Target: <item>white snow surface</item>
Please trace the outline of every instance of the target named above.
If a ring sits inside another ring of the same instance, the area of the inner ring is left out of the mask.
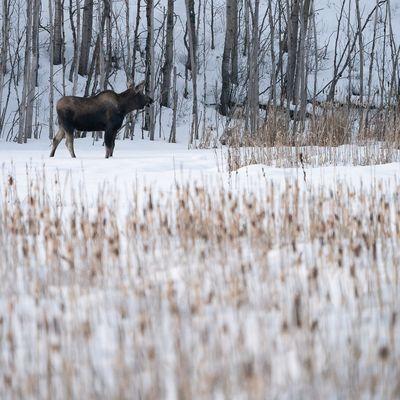
[[[316,18],[317,44],[311,40],[312,54],[316,47],[320,58],[317,77],[317,92],[321,92],[318,100],[325,100],[333,74],[333,64],[337,31],[339,59],[345,49],[348,40],[347,33],[347,23],[349,17],[353,31],[356,26],[355,3],[351,2],[350,18],[347,5],[338,31],[338,18],[342,2],[338,0],[321,0],[316,3]],[[225,30],[225,0],[214,0],[215,33],[216,48],[211,50],[210,17],[210,2],[207,3],[207,17],[205,33],[201,21],[199,29],[199,55],[198,94],[200,111],[203,112],[203,103],[210,104],[218,103],[221,89],[221,67]],[[184,29],[186,17],[185,1],[177,0],[175,6],[177,20],[174,33],[174,56],[178,74],[177,85],[179,97],[177,125],[185,129],[185,136],[180,138],[180,142],[187,142],[191,117],[192,89],[188,84],[189,98],[183,99],[185,67],[187,59],[187,51],[184,45]],[[40,46],[40,66],[38,76],[37,101],[35,115],[35,127],[37,134],[43,138],[48,137],[49,115],[49,60],[48,33],[46,29],[42,29],[39,36]],[[377,14],[378,39],[371,83],[371,96],[378,102],[382,92],[388,93],[390,79],[397,62],[388,62],[383,69],[383,46],[390,53],[391,40],[384,38],[385,3],[382,3]],[[260,60],[260,102],[268,102],[270,95],[271,64],[268,46],[269,29],[265,29],[261,37],[265,49]],[[15,137],[17,131],[18,107],[22,91],[22,78],[17,87],[10,85],[11,94],[4,122],[3,136]],[[25,3],[20,1],[13,10],[12,17],[11,41],[15,42],[19,36],[24,36]],[[125,35],[125,1],[113,2],[113,10],[118,19],[118,29],[113,32],[113,46],[121,46],[120,34]],[[365,91],[368,85],[368,76],[366,72],[369,66],[375,16],[374,14],[364,32],[365,53],[364,78]],[[400,39],[400,25],[395,22],[399,20],[400,0],[391,0],[392,24],[390,28],[386,27],[386,35],[392,35],[396,47]],[[216,111],[213,105],[207,108],[206,127],[220,135],[225,121]],[[119,92],[125,90],[127,79],[122,67],[110,77],[110,88]],[[359,58],[356,54],[351,74],[351,89],[354,94],[358,92],[360,85]],[[73,51],[72,33],[68,22],[65,26],[66,44],[67,75],[69,72]],[[62,66],[55,66],[54,73],[55,103],[63,93]],[[337,85],[336,99],[342,101],[346,98],[349,82],[347,68]],[[360,0],[361,18],[363,24],[377,3],[371,0]],[[159,1],[155,9],[156,29],[161,27],[166,1]],[[162,120],[165,132],[169,132],[171,121],[171,111],[164,108]],[[43,26],[48,26],[48,1],[43,1],[41,20]],[[241,73],[240,82],[246,82],[245,66],[248,60],[240,55],[239,65]],[[145,68],[138,55],[136,78],[138,82],[143,79]],[[83,95],[87,78],[79,76],[78,81],[77,95]],[[131,29],[136,16],[136,3],[129,0]],[[157,62],[156,68],[160,68],[162,47],[159,41],[155,47]],[[240,103],[246,95],[246,86],[239,85],[236,96]],[[314,83],[314,65],[311,65],[308,86],[311,94]],[[146,32],[146,21],[143,6],[140,31]],[[260,5],[260,15],[263,16],[268,4],[267,0],[261,0]],[[71,95],[73,86],[66,78],[65,95]],[[140,46],[144,51],[146,35],[142,34],[140,38]],[[3,105],[7,97],[7,88],[3,94]],[[159,113],[157,109],[156,132],[159,122]],[[206,90],[203,94],[204,76],[206,80]],[[23,45],[19,55],[23,58]],[[357,95],[353,95],[353,101],[357,102]],[[18,14],[20,18],[20,24],[16,22]],[[12,78],[7,74],[5,82]],[[54,111],[54,123],[57,115]],[[276,8],[275,19],[278,12]]]
[[[125,194],[137,186],[141,187],[145,185],[160,191],[170,190],[177,184],[193,183],[223,185],[237,191],[245,190],[260,191],[264,183],[273,182],[282,186],[287,180],[297,182],[301,186],[330,187],[342,181],[356,187],[363,183],[367,187],[381,180],[393,188],[399,183],[400,173],[400,163],[360,166],[330,166],[315,168],[305,168],[306,184],[302,168],[279,168],[263,165],[251,165],[241,168],[237,171],[229,173],[226,158],[226,148],[189,150],[186,144],[171,144],[160,141],[152,142],[135,137],[134,140],[117,141],[114,158],[105,160],[104,149],[100,141],[96,142],[89,138],[75,140],[76,159],[72,159],[62,141],[54,158],[49,158],[50,146],[46,140],[32,140],[26,145],[4,142],[0,142],[0,163],[3,173],[3,178],[10,174],[16,177],[20,196],[24,194],[27,170],[32,177],[44,171],[50,182],[56,175],[68,185],[81,185],[88,194],[96,198],[98,189],[105,184]]]
[[[316,193],[344,186],[345,209],[331,210],[329,196],[325,210],[328,225],[337,213],[340,218],[355,214],[363,225],[369,215],[376,220],[375,210],[381,203],[366,202],[372,209],[362,211],[355,202],[374,191],[395,211],[399,201],[400,163],[374,166],[282,169],[258,165],[245,167],[233,173],[226,172],[225,150],[188,150],[185,145],[135,139],[117,142],[113,159],[104,159],[104,147],[87,139],[75,140],[77,159],[72,159],[63,144],[50,160],[48,141],[40,140],[23,145],[4,143],[0,144],[1,190],[5,192],[11,175],[15,181],[21,208],[29,207],[30,179],[45,181],[50,203],[66,222],[73,213],[84,214],[84,210],[75,210],[70,191],[82,192],[87,205],[96,213],[96,200],[104,188],[120,194],[116,213],[121,223],[116,228],[124,247],[140,246],[129,254],[137,254],[138,259],[114,261],[97,269],[105,276],[91,281],[84,259],[71,271],[67,265],[59,270],[42,263],[10,268],[0,261],[5,286],[0,298],[1,325],[12,339],[2,341],[0,356],[4,364],[1,388],[8,397],[22,389],[26,399],[38,395],[54,398],[118,398],[126,389],[135,398],[150,396],[155,387],[162,388],[162,398],[177,399],[184,381],[197,399],[205,389],[207,398],[249,398],[249,393],[259,394],[260,398],[319,398],[338,399],[360,394],[367,398],[388,398],[396,394],[395,376],[399,349],[399,327],[390,323],[398,307],[398,239],[377,244],[378,263],[372,263],[370,250],[364,249],[360,236],[343,238],[344,264],[340,269],[333,263],[337,254],[327,254],[323,242],[298,242],[294,251],[291,244],[277,238],[277,246],[264,253],[255,236],[245,237],[232,248],[219,248],[215,242],[198,240],[188,256],[174,237],[160,240],[152,236],[127,236],[124,221],[129,215],[132,197],[142,197],[150,186],[156,196],[172,194],[174,187],[195,183],[206,188],[219,207],[218,191],[222,186],[233,193],[233,198],[259,196],[260,202],[266,201],[273,182],[276,200],[273,211],[280,219],[280,195],[290,186],[299,186],[305,215],[313,215],[306,204]],[[302,330],[296,327],[292,301],[297,292],[302,293]],[[244,305],[240,305],[240,293],[242,273],[245,277]],[[359,240],[363,257],[349,258],[353,248],[358,249]],[[384,353],[389,350],[386,368],[379,359],[379,352]],[[245,386],[252,376],[261,380],[258,386]],[[315,284],[310,275],[313,267],[319,270]],[[62,229],[69,238],[70,225],[63,223]],[[147,245],[156,249],[153,256],[143,249]],[[374,376],[384,377],[373,390]],[[353,267],[356,272],[356,280],[349,277]],[[79,257],[80,246],[76,246],[75,255]],[[242,215],[244,225],[251,221]],[[69,246],[60,243],[64,253]],[[11,255],[13,250],[7,247],[5,253]],[[280,330],[286,322],[288,332]],[[106,205],[114,200],[105,198]]]

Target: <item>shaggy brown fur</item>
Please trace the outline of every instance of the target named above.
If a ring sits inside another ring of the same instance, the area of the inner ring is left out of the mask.
[[[75,130],[86,131],[105,131],[106,158],[112,157],[115,145],[115,139],[118,131],[121,127],[125,116],[134,110],[142,109],[152,104],[153,100],[148,96],[143,93],[144,83],[136,86],[131,86],[125,91],[119,94],[110,90],[102,92],[95,96],[86,98],[81,97],[67,96],[61,98],[57,104],[57,110],[59,125],[59,132],[54,136],[50,157],[54,156],[58,145],[65,136],[66,138],[66,145],[69,150],[72,157],[76,158],[73,143]]]

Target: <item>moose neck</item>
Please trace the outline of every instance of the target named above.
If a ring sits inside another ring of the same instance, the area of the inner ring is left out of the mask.
[[[137,109],[135,98],[137,94],[133,91],[131,89],[127,89],[127,90],[119,94],[119,103],[121,111],[126,115],[133,111],[133,110]]]

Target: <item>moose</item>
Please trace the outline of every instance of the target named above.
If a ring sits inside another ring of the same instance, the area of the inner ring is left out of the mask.
[[[144,88],[144,81],[136,86],[130,85],[126,91],[119,93],[109,90],[104,91],[92,97],[63,96],[57,103],[56,109],[58,117],[59,129],[53,139],[50,157],[54,157],[57,147],[63,138],[66,137],[66,145],[70,153],[72,158],[76,157],[73,143],[75,130],[84,131],[105,131],[105,137],[104,139],[106,150],[105,158],[113,157],[116,135],[121,126],[126,115],[135,110],[139,110],[151,105],[154,101],[150,97],[143,92]]]

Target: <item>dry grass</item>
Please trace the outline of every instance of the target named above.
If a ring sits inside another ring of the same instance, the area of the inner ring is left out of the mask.
[[[280,188],[266,182],[258,194],[245,193],[234,194],[222,187],[178,186],[170,193],[158,193],[147,188],[140,198],[132,195],[125,201],[119,193],[103,190],[93,206],[78,193],[64,194],[60,181],[50,187],[43,176],[30,181],[28,198],[19,198],[15,179],[11,177],[4,183],[0,203],[0,392],[2,398],[103,399],[220,398],[394,398],[400,396],[400,330],[398,322],[400,278],[400,187],[390,189],[378,182],[358,190],[338,183],[333,190],[302,188],[288,181]]]
[[[317,167],[326,166],[356,166],[377,165],[395,162],[400,162],[400,150],[382,143],[365,143],[364,145],[356,144],[345,145],[336,147],[304,146],[281,146],[273,147],[261,146],[239,147],[241,146],[228,147],[226,155],[226,163],[228,171],[232,172],[237,170],[242,167],[255,164],[261,164],[283,168]]]
[[[357,109],[333,105],[324,108],[318,107],[315,114],[310,114],[303,125],[300,121],[290,120],[288,112],[283,110],[271,110],[266,119],[260,122],[259,132],[254,136],[247,134],[243,120],[237,119],[232,120],[222,137],[222,143],[228,145],[228,171],[234,171],[241,167],[252,164],[262,164],[280,167],[286,167],[342,165],[374,165],[400,161],[400,133],[397,112]]]

